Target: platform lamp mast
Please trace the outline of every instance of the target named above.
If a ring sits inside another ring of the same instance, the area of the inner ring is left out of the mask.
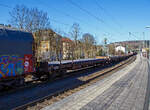
[[[145,33],[143,31],[143,48],[145,48]]]
[[[149,41],[149,61],[150,59],[150,39]],[[146,28],[150,28],[150,26],[146,26]]]

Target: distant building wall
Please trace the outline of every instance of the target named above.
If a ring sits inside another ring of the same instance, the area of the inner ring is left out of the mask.
[[[126,53],[126,48],[122,46],[117,46],[115,49],[116,52],[123,51],[121,52]]]
[[[72,51],[71,49],[72,47],[71,48],[73,41],[68,38],[62,38],[62,45],[63,45],[62,49],[63,55],[63,59],[71,59]]]

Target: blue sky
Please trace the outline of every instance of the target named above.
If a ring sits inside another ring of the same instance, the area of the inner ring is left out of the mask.
[[[69,2],[68,3],[69,0],[0,0],[0,23],[3,24],[8,24],[10,19],[9,12],[13,9],[2,6],[3,5],[8,5],[9,7],[13,7],[18,4],[25,5],[30,8],[36,7],[40,10],[47,12],[50,19],[51,25],[53,29],[61,30],[63,32],[68,33],[73,23],[77,22],[80,26],[82,34],[83,33],[90,33],[96,36],[96,42],[101,43],[104,38],[108,38],[108,42],[112,42],[130,40],[150,39],[150,29],[145,29],[145,26],[149,26],[150,24],[150,0],[70,0],[73,1],[73,2],[92,14],[93,16],[88,15],[88,14],[80,9]],[[129,37],[129,32],[131,32],[135,35]],[[143,32],[145,32],[145,37],[143,37]],[[52,19],[58,21],[56,22],[52,21]],[[92,16],[96,17],[100,20],[98,20]]]

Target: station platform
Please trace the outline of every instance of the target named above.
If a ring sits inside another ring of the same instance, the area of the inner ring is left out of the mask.
[[[42,109],[43,110],[147,110],[149,105],[149,82],[150,78],[149,73],[149,63],[147,59],[139,55],[137,55],[137,57],[136,61],[127,66],[119,71],[101,80],[94,84],[63,99],[53,104]]]

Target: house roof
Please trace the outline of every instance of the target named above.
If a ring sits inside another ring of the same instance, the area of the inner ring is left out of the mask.
[[[61,42],[71,42],[73,41],[68,38],[63,37],[61,40],[63,41]]]

